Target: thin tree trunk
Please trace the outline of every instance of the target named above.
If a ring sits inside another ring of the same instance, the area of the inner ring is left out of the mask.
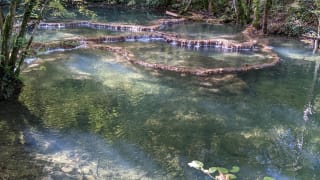
[[[14,43],[14,45],[11,54],[9,65],[12,71],[14,71],[16,63],[18,56],[17,58],[18,53],[22,46],[24,42],[23,42],[26,32],[26,31],[31,15],[33,9],[36,5],[36,0],[31,0],[26,4],[22,22],[20,26],[21,27],[17,37]]]
[[[208,11],[211,15],[213,11],[213,4],[212,0],[208,0]]]
[[[4,24],[4,20],[5,20],[2,8],[2,6],[0,6],[0,27],[2,31],[2,29]]]
[[[314,41],[314,46],[313,53],[314,55],[317,51],[319,46],[320,32],[320,18],[318,18],[318,30],[316,39]]]
[[[17,2],[19,0],[12,0],[9,9],[9,11],[5,19],[4,26],[2,30],[2,34],[1,53],[1,61],[2,65],[6,66],[8,64],[9,58],[9,51],[10,41],[12,37],[13,26],[15,18]]]
[[[255,0],[253,1],[254,7],[254,18],[252,23],[255,28],[259,29],[260,27],[260,20],[261,16],[260,11],[260,0]]]
[[[263,17],[263,21],[262,30],[264,34],[267,34],[268,18],[270,5],[270,0],[265,0],[264,7]]]
[[[235,13],[236,17],[236,21],[239,22],[239,15],[238,4],[238,0],[233,0],[233,6]]]
[[[18,68],[17,66],[16,70],[15,74],[18,75],[20,74],[20,68],[23,63],[25,58],[26,58],[27,55],[34,38],[34,36],[39,24],[42,19],[44,12],[44,11],[46,8],[50,0],[45,0],[41,9],[39,13],[39,15],[37,19],[37,20],[34,25],[34,29],[33,29],[30,37],[28,41],[27,45],[23,51],[23,52],[20,58],[18,64]]]
[[[319,39],[316,39],[314,42],[314,46],[313,53],[314,55],[317,51],[319,46]],[[319,36],[317,37],[319,38]]]
[[[252,4],[253,3],[252,0],[247,0],[246,3],[246,22],[247,20],[246,24],[247,23],[250,21],[250,17],[252,14],[253,13]]]
[[[192,2],[192,0],[189,0],[186,6],[180,13],[181,14],[187,11],[188,11],[189,8]]]

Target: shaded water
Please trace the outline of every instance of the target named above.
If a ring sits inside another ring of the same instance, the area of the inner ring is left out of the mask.
[[[151,21],[163,18],[168,18],[163,12],[159,11],[155,11],[136,9],[131,9],[119,7],[104,7],[102,8],[97,7],[93,8],[87,8],[90,10],[96,13],[96,17],[94,18],[83,15],[77,11],[74,11],[75,15],[75,17],[64,17],[64,19],[55,19],[48,17],[49,22],[50,21],[56,21],[60,22],[66,20],[64,21],[77,20],[91,20],[108,23],[120,23],[133,24],[146,25],[150,23]]]
[[[235,25],[218,24],[198,23],[186,23],[184,24],[176,24],[165,27],[161,30],[168,32],[172,32],[184,37],[191,39],[206,39],[217,38],[234,39],[239,40],[243,39],[239,35],[239,34],[243,29],[242,27],[238,27]]]
[[[239,179],[260,179],[264,176],[272,176],[278,179],[317,179],[320,175],[320,108],[319,57],[310,55],[311,49],[302,47],[299,42],[277,38],[272,40],[272,48],[284,59],[279,66],[271,69],[236,75],[204,77],[181,76],[177,74],[147,70],[125,63],[122,59],[107,52],[80,49],[40,56],[30,67],[24,70],[23,75],[25,86],[18,102],[0,103],[0,177],[18,179],[39,179],[43,177],[49,177],[53,179],[79,179],[83,178],[114,179],[206,179],[201,173],[188,167],[187,163],[193,160],[203,161],[206,166],[220,166],[228,168],[234,165],[240,166]],[[214,67],[217,62],[235,65],[239,62],[250,63],[255,54],[228,54],[220,52],[209,52],[176,48],[159,42],[128,42],[114,44],[118,46],[125,46],[147,61],[201,67]],[[230,57],[237,57],[237,62],[230,61]]]
[[[97,13],[97,20],[103,22],[112,22],[121,23],[136,24],[145,25],[150,23],[150,21],[151,21],[163,18],[168,18],[165,14],[164,12],[159,11],[155,11],[136,9],[130,9],[118,7],[111,7],[107,8],[96,8],[90,9]]]

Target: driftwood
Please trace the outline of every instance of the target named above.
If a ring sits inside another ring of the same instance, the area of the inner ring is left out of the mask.
[[[180,15],[176,13],[170,11],[166,11],[165,14],[168,15],[175,17],[180,17]]]

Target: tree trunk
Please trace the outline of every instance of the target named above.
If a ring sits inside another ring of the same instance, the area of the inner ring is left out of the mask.
[[[314,55],[317,51],[319,47],[320,32],[320,18],[318,18],[318,26],[317,33],[317,37],[314,41],[314,46],[313,53]]]
[[[16,12],[17,0],[13,0],[10,5],[8,14],[7,15],[5,19],[4,26],[2,30],[2,36],[1,41],[2,39],[1,48],[1,55],[0,60],[1,58],[1,64],[4,66],[8,65],[9,58],[9,54],[10,44],[12,36],[13,26],[15,18]]]
[[[50,0],[45,0],[41,9],[39,13],[38,19],[37,20],[35,24],[34,25],[34,29],[32,31],[31,35],[27,44],[25,48],[21,54],[17,67],[15,73],[16,76],[19,76],[20,72],[21,65],[23,64],[24,60],[27,55],[32,42],[33,42],[33,39],[38,26],[43,16],[44,11],[46,8]]]
[[[189,8],[192,2],[192,0],[189,0],[186,6],[180,13],[181,14],[182,14],[188,11]]]
[[[254,10],[254,18],[252,24],[256,29],[260,29],[260,20],[261,16],[260,11],[260,0],[254,0],[254,8],[253,6]]]
[[[270,2],[271,4],[270,0],[265,0],[264,6],[263,17],[263,21],[262,30],[264,34],[267,34],[268,18],[270,6]]]
[[[29,3],[26,4],[22,22],[21,24],[19,33],[14,43],[13,49],[12,50],[10,59],[9,64],[8,64],[12,71],[14,71],[16,64],[18,53],[24,43],[24,39],[29,20],[30,20],[31,14],[33,9],[36,5],[36,0],[30,0]]]
[[[13,28],[15,21],[16,11],[19,0],[12,0],[10,4],[9,10],[5,19],[1,33],[1,54],[0,77],[0,101],[4,100],[17,99],[20,93],[23,84],[18,76],[20,71],[19,70],[22,63],[32,42],[33,36],[29,39],[25,49],[22,48],[25,44],[24,40],[29,20],[31,16],[32,11],[37,4],[37,0],[30,0],[25,3],[24,11],[21,24],[19,26],[19,32],[17,33],[13,32]],[[48,0],[45,0],[45,2],[41,1],[42,8],[39,15],[37,24],[39,23],[44,9],[45,4],[47,4]],[[19,63],[17,61],[19,57]]]
[[[4,23],[4,19],[5,21],[4,15],[2,10],[2,6],[0,6],[0,26],[1,30],[2,30]]]
[[[314,55],[317,51],[319,46],[319,39],[316,39],[314,42],[314,46],[313,53]],[[319,36],[317,37],[319,38]]]
[[[208,0],[208,11],[211,15],[213,11],[213,4],[212,0]]]
[[[249,23],[251,19],[250,18],[253,12],[252,5],[252,0],[246,0],[246,5],[245,3],[246,9],[246,23]]]
[[[21,91],[23,85],[22,81],[9,71],[7,70],[2,66],[0,66],[0,101],[7,100],[13,100],[17,99]]]
[[[233,5],[232,3],[235,13],[236,17],[236,21],[239,22],[239,15],[238,4],[238,0],[233,0]]]

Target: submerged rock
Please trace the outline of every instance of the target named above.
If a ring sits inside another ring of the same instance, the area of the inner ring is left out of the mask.
[[[236,75],[232,75],[228,74],[230,75],[224,75],[220,76],[200,78],[199,80],[200,80],[199,84],[203,89],[208,91],[211,92],[216,93],[237,94],[242,94],[246,89],[247,91],[248,87],[246,83]]]
[[[71,173],[75,168],[71,166],[65,166],[60,169],[65,173]]]
[[[232,155],[236,156],[240,156],[245,157],[249,156],[250,152],[252,149],[253,148],[248,139],[243,136],[236,133],[228,133],[223,136],[221,144],[223,150]]]

